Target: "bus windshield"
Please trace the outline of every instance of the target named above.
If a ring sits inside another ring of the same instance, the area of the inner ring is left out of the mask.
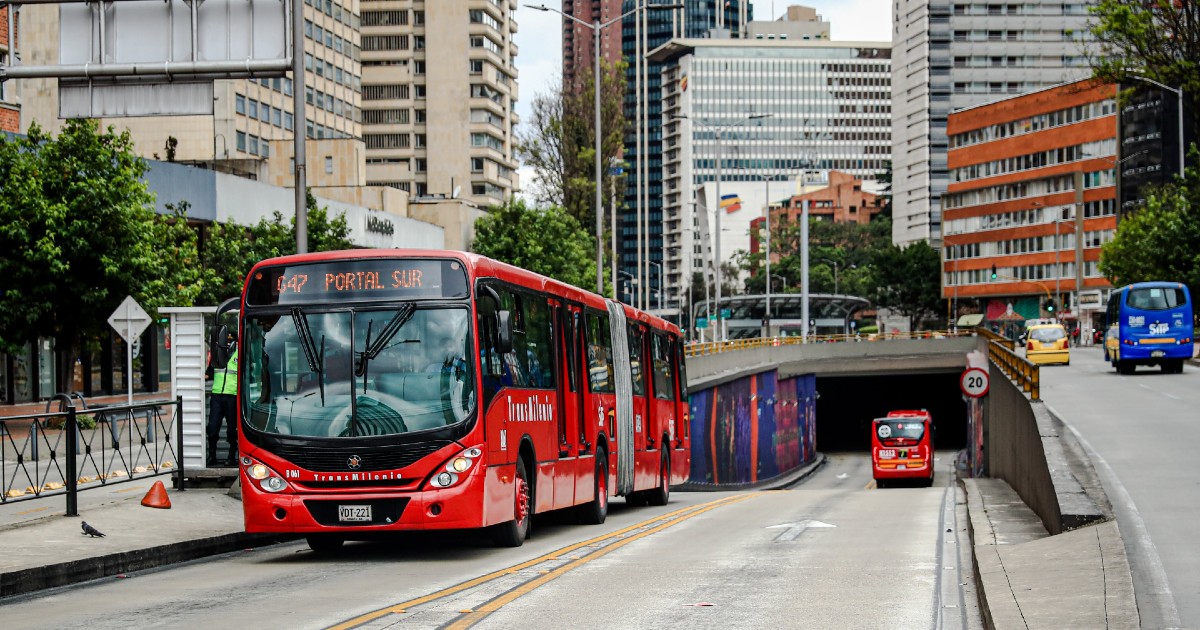
[[[444,427],[465,421],[475,409],[475,369],[470,350],[469,313],[465,307],[417,307],[412,303],[385,309],[363,307],[335,310],[293,307],[288,315],[249,315],[244,322],[246,356],[241,360],[243,415],[250,428],[273,434],[332,438],[394,435]]]
[[[1187,301],[1184,291],[1179,288],[1142,287],[1130,289],[1126,304],[1131,308],[1142,310],[1167,310],[1183,306]]]
[[[917,418],[901,419],[894,419],[876,420],[876,431],[880,440],[885,442],[897,439],[909,439],[917,442],[923,438],[925,429],[923,420]]]

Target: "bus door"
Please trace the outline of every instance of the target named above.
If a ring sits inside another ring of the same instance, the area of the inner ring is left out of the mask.
[[[676,433],[677,411],[673,362],[671,354],[672,349],[668,335],[655,331],[648,336],[648,346],[651,390],[648,397],[651,407],[650,427],[647,432],[647,444],[650,449],[670,451],[672,438]]]
[[[562,304],[551,301],[553,338],[557,396],[556,416],[558,448],[557,453],[559,461],[556,467],[554,486],[554,507],[561,508],[573,505],[575,498],[575,481],[579,474],[578,458],[581,444],[581,422],[583,407],[581,358],[582,348],[581,310],[578,306]]]
[[[630,324],[628,329],[629,353],[632,380],[634,428],[634,454],[640,454],[647,449],[650,429],[647,378],[648,374],[647,355],[645,350],[646,336],[645,326],[636,322]],[[643,473],[644,462],[637,460],[635,477]]]

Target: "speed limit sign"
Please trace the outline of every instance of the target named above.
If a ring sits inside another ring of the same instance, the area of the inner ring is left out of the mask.
[[[969,368],[965,370],[960,378],[960,387],[964,395],[974,398],[979,398],[987,394],[989,389],[989,377],[987,372],[980,368]]]

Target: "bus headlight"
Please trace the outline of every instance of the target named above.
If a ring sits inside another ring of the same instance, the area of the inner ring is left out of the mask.
[[[437,474],[430,482],[434,487],[445,488],[457,484],[482,456],[484,451],[479,447],[471,447],[461,452],[450,460],[445,466],[443,471]]]
[[[285,488],[287,484],[281,477],[275,476],[270,476],[260,482],[262,489],[268,492],[272,492],[272,493],[281,491]]]
[[[253,479],[258,480],[262,480],[270,477],[270,471],[264,464],[253,464],[247,468],[247,474]]]

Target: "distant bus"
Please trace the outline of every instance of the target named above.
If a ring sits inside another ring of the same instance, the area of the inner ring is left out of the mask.
[[[932,417],[927,410],[900,410],[888,412],[887,417],[875,419],[872,423],[872,471],[877,487],[882,488],[897,480],[916,480],[930,487],[934,480],[934,447]]]
[[[488,528],[497,545],[520,546],[528,534],[532,514],[571,507],[588,523],[604,522],[610,497],[623,495],[630,504],[666,504],[671,484],[685,482],[691,465],[682,339],[677,328],[665,320],[555,280],[487,258],[461,252],[395,249],[330,252],[263,260],[250,271],[242,298],[239,377],[240,463],[246,531],[305,535],[315,552],[333,551],[346,540],[405,530]]]
[[[1160,365],[1164,373],[1181,373],[1185,362],[1194,352],[1193,308],[1189,290],[1185,285],[1175,282],[1143,282],[1128,285],[1112,291],[1109,299],[1105,322],[1107,329],[1104,342],[1105,357],[1120,374],[1131,374],[1140,365]]]

